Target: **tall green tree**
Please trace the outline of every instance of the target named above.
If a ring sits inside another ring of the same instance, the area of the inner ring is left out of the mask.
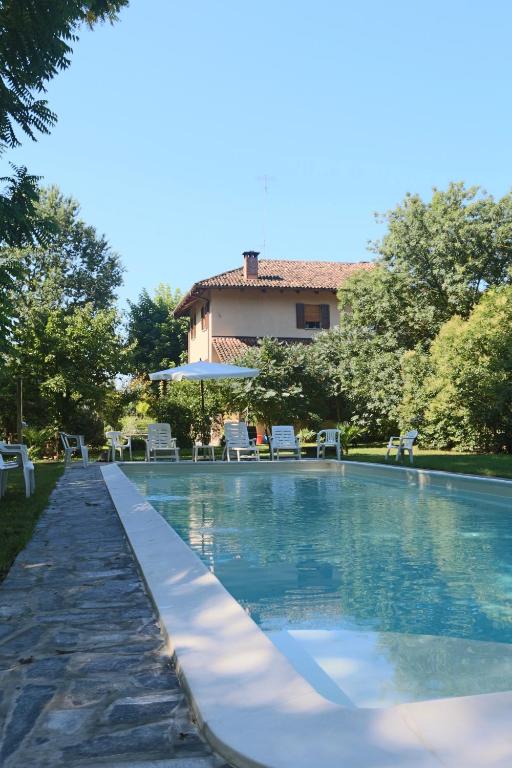
[[[407,195],[403,202],[382,217],[388,226],[385,236],[371,247],[379,257],[372,270],[356,272],[338,291],[341,314],[340,330],[327,335],[323,343],[324,348],[334,347],[331,357],[340,359],[339,383],[350,381],[350,387],[345,391],[353,418],[372,433],[385,437],[385,432],[396,428],[399,416],[404,427],[406,412],[412,419],[419,408],[414,392],[404,390],[404,372],[416,364],[421,370],[425,364],[423,358],[444,323],[456,314],[466,319],[489,287],[510,283],[512,260],[512,194],[496,200],[476,187],[467,188],[461,183],[451,183],[445,191],[434,190],[430,200],[424,201],[417,195]],[[408,399],[408,408],[399,406],[402,395]]]
[[[417,296],[434,308],[438,322],[442,323],[456,314],[466,318],[481,296],[486,287],[500,285],[510,281],[510,268],[512,264],[512,192],[498,200],[482,191],[478,186],[467,187],[462,183],[451,183],[445,191],[434,189],[431,200],[425,201],[418,195],[408,194],[402,203],[382,217],[388,228],[384,238],[372,246],[383,265],[393,272],[407,276],[411,282],[410,302],[415,305]]]
[[[180,363],[187,350],[187,341],[188,319],[174,318],[174,311],[182,297],[180,289],[173,290],[168,285],[160,284],[156,289],[152,297],[145,288],[140,294],[136,302],[130,302],[128,325],[128,341],[131,347],[131,364],[133,372],[143,375],[152,371],[161,370]]]
[[[344,324],[318,335],[313,346],[314,355],[321,361],[325,361],[326,380],[324,384],[324,391],[335,395],[338,406],[337,418],[351,421],[361,429],[368,439],[380,439],[389,433],[395,431],[398,421],[401,396],[401,362],[403,351],[396,343],[394,335],[388,332],[377,333],[367,328]]]
[[[50,80],[59,72],[69,67],[73,44],[77,41],[81,25],[93,26],[102,21],[114,22],[120,9],[128,4],[128,0],[0,0],[0,159],[8,149],[20,146],[22,135],[35,141],[39,133],[48,134],[58,119],[43,96]],[[39,177],[29,173],[25,167],[11,166],[11,175],[0,178],[0,338],[4,335],[12,320],[13,307],[7,301],[7,290],[15,286],[22,275],[22,267],[12,249],[41,241],[46,234],[34,209],[38,199]]]
[[[122,282],[123,270],[118,255],[112,251],[106,238],[81,219],[79,203],[71,197],[63,195],[56,186],[40,190],[35,212],[41,227],[48,233],[44,243],[31,245],[16,252],[24,271],[24,279],[16,288],[16,294],[21,314],[35,304],[39,306],[73,308],[90,304],[96,309],[109,309]]]
[[[338,292],[339,305],[341,313],[341,326],[348,329],[363,329],[376,335],[391,334],[399,348],[412,349],[418,344],[427,344],[436,334],[442,321],[436,308],[431,302],[428,293],[418,289],[411,275],[406,271],[392,270],[381,261],[376,263],[373,269],[356,271],[343,285]]]
[[[225,386],[226,410],[247,411],[251,419],[264,424],[269,431],[274,424],[293,423],[316,427],[324,418],[335,417],[335,405],[324,386],[326,370],[322,363],[314,353],[313,345],[308,346],[301,344],[285,344],[271,338],[263,338],[256,347],[250,348],[237,362],[242,365],[260,369],[259,375],[251,379],[228,381]]]
[[[440,447],[512,452],[512,285],[488,290],[466,320],[456,315],[442,327],[431,347],[427,362],[418,367],[412,366],[408,369],[409,389],[417,389],[416,403],[422,407],[422,431],[431,444]],[[420,380],[417,373],[424,374]]]
[[[106,388],[110,387],[114,376],[124,370],[123,342],[119,332],[120,317],[112,307],[122,276],[122,269],[118,258],[104,238],[80,219],[78,203],[70,198],[64,198],[56,188],[42,190],[35,210],[39,219],[52,233],[44,243],[16,250],[18,260],[23,266],[24,276],[7,293],[9,301],[15,308],[15,322],[10,331],[10,347],[4,354],[4,385],[0,404],[2,425],[6,431],[13,431],[14,380],[21,375],[24,380],[26,420],[33,426],[43,426],[49,423],[70,428],[96,419],[101,410]]]

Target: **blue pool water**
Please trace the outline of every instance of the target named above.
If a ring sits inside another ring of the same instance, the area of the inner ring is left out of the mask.
[[[338,472],[319,468],[300,471],[241,470],[227,473],[202,466],[196,472],[167,472],[156,467],[143,472],[124,469],[139,490],[166,519],[253,618],[285,650],[293,640],[294,649],[313,653],[316,665],[336,678],[327,661],[341,645],[347,649],[348,637],[359,655],[357,665],[362,666],[361,653],[372,660],[373,668],[366,675],[377,675],[375,658],[383,668],[382,638],[386,638],[384,666],[391,664],[396,685],[397,674],[408,676],[407,694],[392,694],[390,701],[426,697],[432,684],[446,695],[512,687],[512,498],[423,488],[366,474],[344,477]],[[432,681],[431,670],[436,666],[457,679],[446,686]],[[425,665],[422,687],[411,694],[411,670]],[[502,648],[506,656],[495,669],[495,680],[490,684],[492,659],[498,659]],[[475,661],[481,651],[481,682],[475,683]],[[386,682],[375,700],[387,702]],[[472,683],[460,683],[465,673]],[[342,688],[350,685],[342,674]],[[367,694],[362,703],[373,705]]]
[[[510,644],[512,640],[512,519],[511,498],[419,488],[396,480],[375,480],[370,469],[366,474],[343,477],[339,472],[308,468],[304,473],[292,464],[274,473],[268,468],[240,467],[238,472],[200,466],[196,472],[166,472],[157,467],[141,472],[124,468],[129,477],[264,630],[348,630],[434,636]]]

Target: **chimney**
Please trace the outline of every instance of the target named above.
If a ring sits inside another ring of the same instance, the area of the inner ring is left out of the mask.
[[[245,280],[249,281],[258,279],[258,260],[259,252],[253,251],[247,251],[242,253],[244,258],[243,275]]]

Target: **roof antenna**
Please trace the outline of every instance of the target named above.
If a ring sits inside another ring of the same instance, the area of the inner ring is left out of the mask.
[[[275,180],[275,178],[266,174],[262,175],[264,176],[257,177],[257,181],[262,182],[264,193],[263,204],[262,227],[263,240],[262,249],[262,253],[265,258],[267,255],[267,249],[266,234],[267,226],[268,204],[268,197],[269,183]]]

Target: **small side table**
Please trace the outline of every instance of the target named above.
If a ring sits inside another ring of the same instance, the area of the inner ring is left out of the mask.
[[[215,461],[215,446],[212,444],[203,445],[201,444],[194,444],[193,449],[193,461],[197,462],[200,457],[199,451],[202,451],[202,459],[208,460]]]

